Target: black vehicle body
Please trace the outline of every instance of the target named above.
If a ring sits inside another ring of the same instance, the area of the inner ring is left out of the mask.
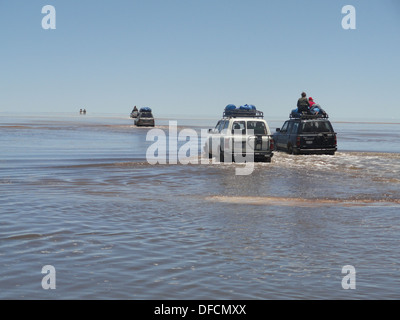
[[[281,128],[277,128],[273,136],[275,144],[275,150],[284,151],[288,152],[290,154],[327,154],[334,155],[337,150],[337,141],[336,134],[329,120],[325,117],[318,117],[309,115],[296,118],[292,118],[286,121]]]
[[[134,122],[136,126],[147,126],[154,127],[155,125],[154,117],[153,116],[151,111],[140,111],[137,117]]]

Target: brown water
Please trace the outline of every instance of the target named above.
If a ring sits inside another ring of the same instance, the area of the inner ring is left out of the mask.
[[[145,141],[148,129],[134,127],[130,118],[118,116],[57,116],[4,116],[0,122],[0,298],[7,299],[267,299],[381,298],[397,300],[400,296],[400,253],[398,247],[400,236],[400,138],[400,126],[395,124],[333,124],[338,134],[339,152],[334,156],[295,156],[276,152],[271,163],[256,163],[252,175],[236,176],[235,169],[241,164],[151,165],[145,159],[146,150],[152,142]],[[353,265],[358,273],[356,290],[344,290],[341,285],[344,265]],[[41,285],[42,277],[41,270],[47,264],[56,268],[56,290],[44,290]],[[197,130],[213,126],[216,121],[204,120],[180,125]],[[168,121],[159,121],[158,129],[167,130]]]

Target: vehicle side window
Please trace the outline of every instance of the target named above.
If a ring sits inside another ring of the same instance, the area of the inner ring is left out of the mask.
[[[139,115],[143,118],[153,118],[153,116],[151,112],[143,112]]]
[[[246,132],[245,121],[234,121],[232,127],[232,134],[246,134]]]
[[[253,130],[254,134],[257,135],[262,135],[267,134],[266,130],[265,123],[261,121],[247,121],[247,129]]]
[[[296,134],[298,130],[299,124],[299,122],[294,122],[293,125],[291,133],[294,134]]]
[[[290,135],[293,126],[293,122],[289,122],[287,130],[287,134],[288,132]]]
[[[223,128],[226,121],[220,121],[220,122],[217,129],[219,133],[220,131],[221,133],[222,128]]]
[[[218,130],[219,125],[220,127],[221,121],[218,121],[215,127],[215,130]]]
[[[227,129],[229,125],[229,121],[225,121],[225,125],[224,125],[223,129]]]
[[[289,121],[285,122],[280,131],[282,132],[280,133],[286,133],[287,131],[288,126],[289,122],[287,122]]]

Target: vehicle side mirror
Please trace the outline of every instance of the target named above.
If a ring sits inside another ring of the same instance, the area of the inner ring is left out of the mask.
[[[280,128],[276,128],[276,132],[280,132]]]
[[[212,130],[213,129],[208,129],[209,134]]]

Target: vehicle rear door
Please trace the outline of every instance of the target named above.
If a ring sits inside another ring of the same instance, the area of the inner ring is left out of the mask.
[[[249,150],[260,151],[265,151],[269,150],[270,146],[270,139],[269,135],[270,133],[265,122],[258,120],[247,120],[247,142]]]
[[[302,123],[301,133],[302,132],[301,138],[301,142],[302,148],[309,149],[321,149],[330,148],[335,146],[335,134],[331,125],[329,121],[307,121]]]
[[[336,145],[335,132],[334,134],[333,129],[329,121],[315,121],[314,124],[315,136],[313,146],[314,148],[323,149],[330,148],[334,148]]]

